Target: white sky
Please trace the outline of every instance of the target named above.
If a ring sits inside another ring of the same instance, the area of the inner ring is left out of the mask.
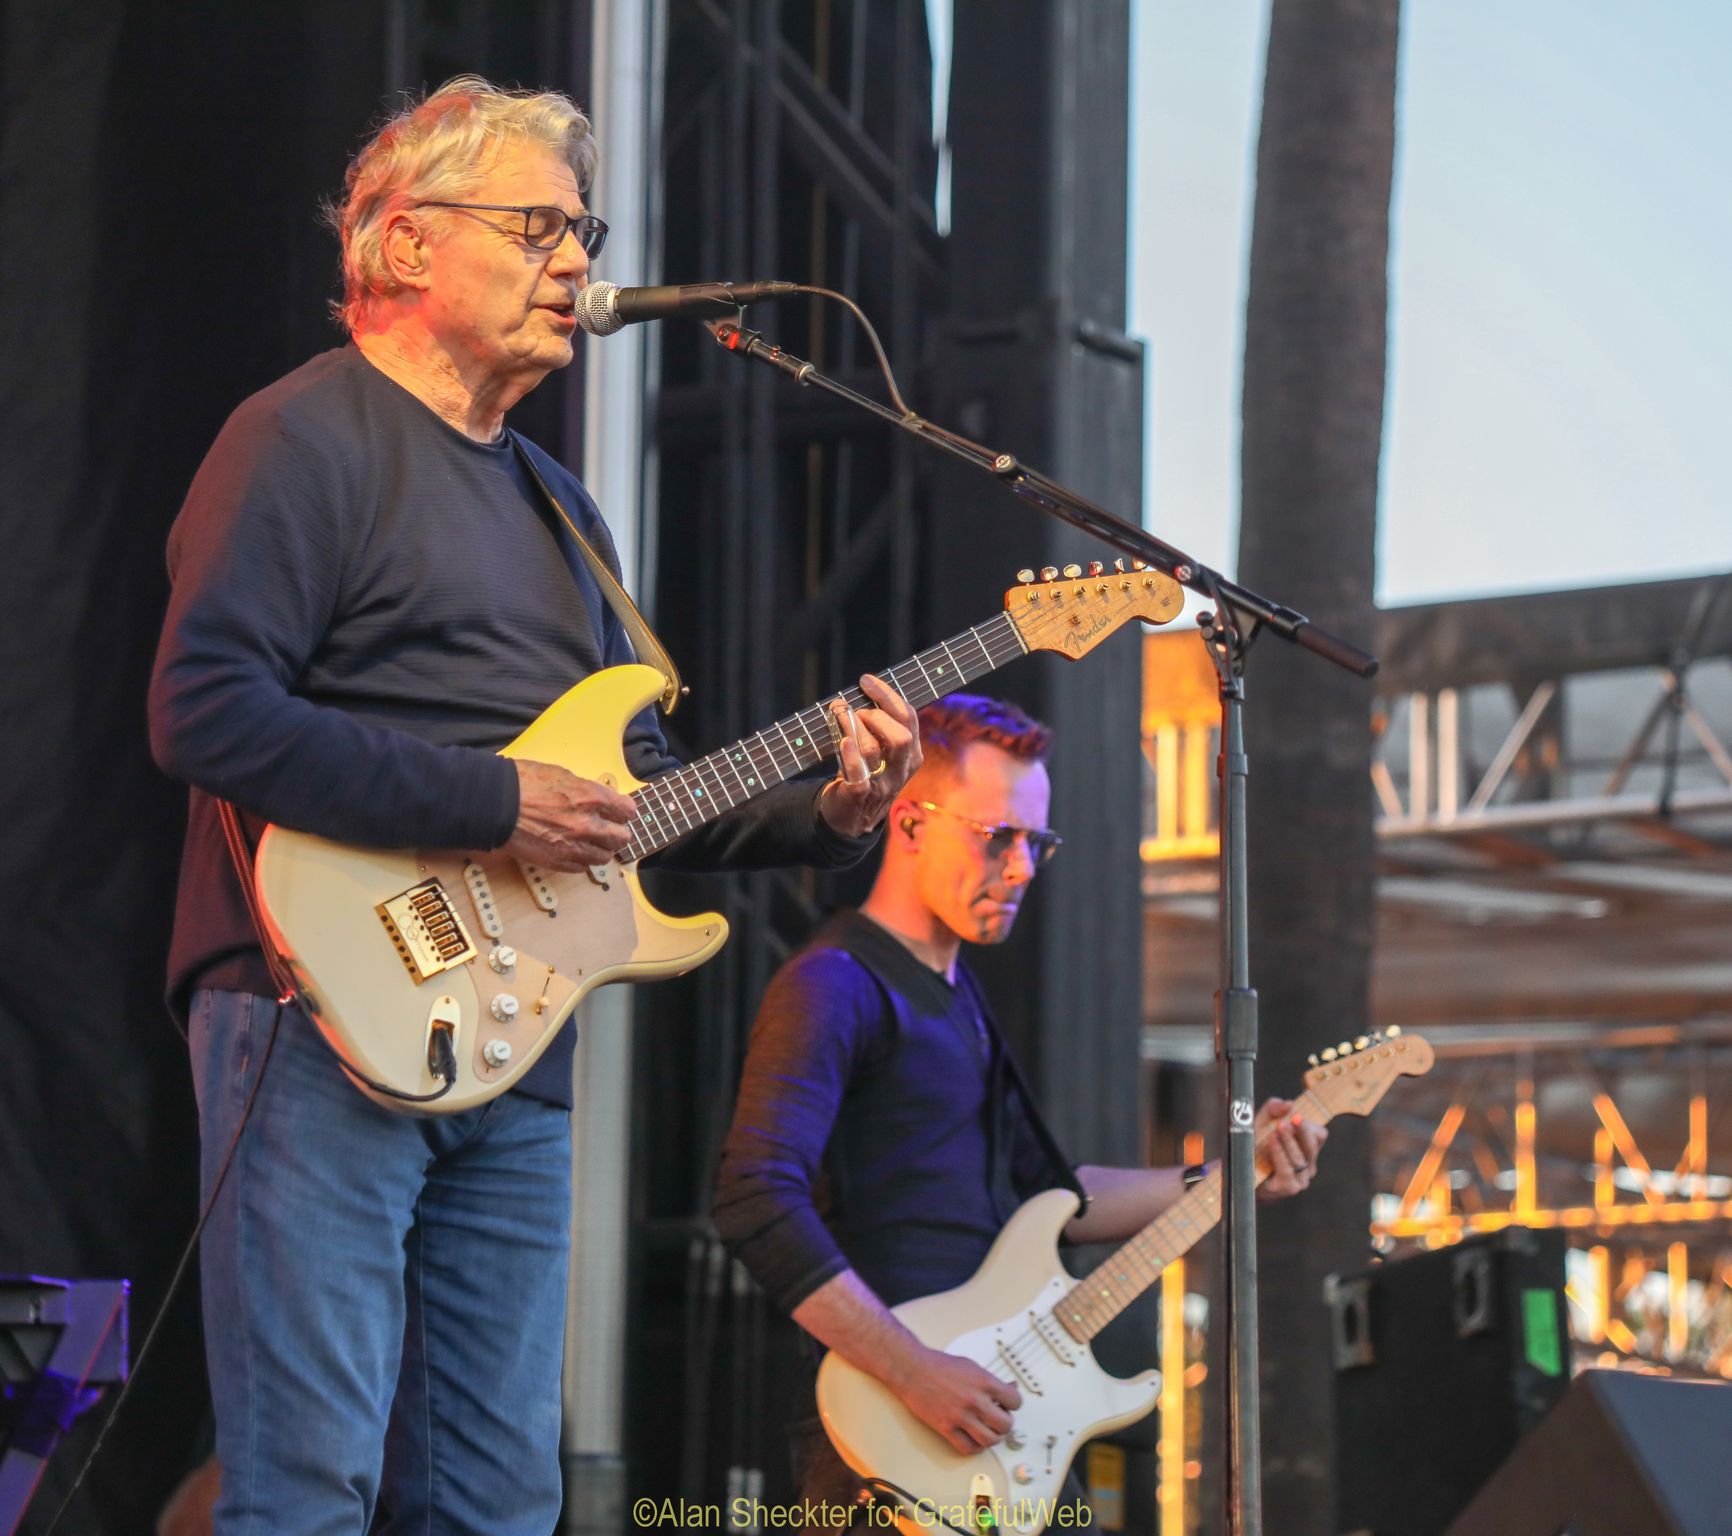
[[[1732,0],[1673,0],[1657,7],[1616,0],[1410,0],[1404,5],[1391,280],[1391,353],[1380,511],[1379,602],[1396,603],[1486,592],[1572,586],[1732,567],[1732,302],[1727,267],[1732,258]],[[1236,537],[1243,307],[1267,0],[1135,0],[1130,331],[1149,341],[1146,522],[1165,539],[1230,573]]]

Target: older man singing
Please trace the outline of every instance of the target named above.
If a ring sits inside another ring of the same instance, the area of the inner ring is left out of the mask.
[[[549,1532],[560,1508],[559,1385],[567,1263],[571,1026],[509,1093],[480,1108],[430,1119],[393,1114],[358,1091],[302,1013],[280,1005],[219,826],[219,798],[260,819],[371,847],[495,849],[562,871],[608,862],[631,838],[632,800],[553,765],[504,759],[497,751],[583,675],[633,659],[627,637],[549,499],[617,566],[604,522],[578,480],[504,424],[510,407],[573,356],[574,304],[607,232],[583,200],[596,152],[588,121],[562,94],[507,91],[465,76],[390,119],[352,163],[336,220],[342,245],[348,344],[318,356],[239,406],[207,455],[169,540],[173,592],[151,690],[152,743],[161,765],[192,788],[171,962],[171,993],[189,1020],[207,1193],[222,1182],[203,1240],[203,1301],[223,1484],[216,1526],[228,1532]],[[860,684],[879,707],[860,712],[829,783],[789,782],[687,836],[667,857],[684,868],[849,863],[861,855],[919,759],[916,720],[901,698],[869,677]],[[626,763],[642,779],[675,766],[648,711],[627,732]]]

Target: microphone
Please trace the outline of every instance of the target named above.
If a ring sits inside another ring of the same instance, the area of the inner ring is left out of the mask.
[[[607,281],[590,282],[577,296],[574,313],[578,324],[587,332],[598,337],[610,335],[628,324],[680,315],[725,318],[747,303],[785,297],[800,291],[795,282],[771,281],[736,283],[719,282],[673,286],[621,288]]]

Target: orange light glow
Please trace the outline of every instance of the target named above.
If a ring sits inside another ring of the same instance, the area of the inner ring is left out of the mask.
[[[1626,1163],[1640,1178],[1644,1196],[1652,1206],[1663,1204],[1662,1196],[1652,1186],[1652,1170],[1612,1099],[1609,1095],[1602,1093],[1594,1096],[1594,1107]]]
[[[1467,1106],[1459,1101],[1451,1104],[1439,1124],[1426,1151],[1405,1190],[1396,1219],[1409,1218],[1422,1197],[1432,1186],[1465,1116]]]
[[[1537,1205],[1535,1156],[1536,1114],[1533,1098],[1532,1080],[1523,1079],[1518,1087],[1518,1100],[1515,1110],[1515,1136],[1516,1186],[1514,1200],[1514,1212],[1525,1221],[1535,1214]]]
[[[1162,1388],[1159,1401],[1160,1421],[1158,1448],[1159,1470],[1160,1536],[1185,1536],[1184,1441],[1186,1378],[1184,1309],[1186,1268],[1183,1258],[1175,1258],[1161,1273],[1161,1334],[1160,1345]]]
[[[1677,1359],[1684,1355],[1688,1344],[1688,1249],[1686,1244],[1677,1241],[1668,1247],[1668,1353],[1670,1358]]]

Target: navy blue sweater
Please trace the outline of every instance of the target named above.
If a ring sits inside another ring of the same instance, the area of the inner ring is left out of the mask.
[[[239,406],[209,451],[168,539],[173,590],[150,691],[151,744],[159,765],[193,789],[170,959],[170,1000],[179,1008],[196,985],[274,993],[221,834],[212,796],[229,798],[247,813],[252,834],[264,820],[345,842],[385,848],[495,848],[509,840],[519,811],[516,768],[496,753],[584,675],[633,659],[629,643],[580,556],[531,485],[508,441],[475,443],[377,370],[351,345],[322,354]],[[837,837],[815,813],[816,783],[786,783],[688,836],[662,856],[673,867],[708,868],[852,862],[871,844]],[[587,491],[553,459],[531,447],[538,470],[588,539],[618,571],[611,539]],[[624,745],[629,770],[646,779],[675,766],[650,710],[633,720]],[[570,1104],[570,1026],[525,1076],[523,1091]]]
[[[724,1147],[712,1212],[719,1233],[776,1303],[790,1311],[831,1277],[851,1267],[887,1306],[959,1285],[973,1274],[1018,1202],[1068,1181],[1068,1171],[1050,1163],[1010,1087],[983,996],[967,966],[959,964],[955,986],[915,958],[898,940],[862,914],[844,911],[775,975],[754,1024],[733,1124]]]

